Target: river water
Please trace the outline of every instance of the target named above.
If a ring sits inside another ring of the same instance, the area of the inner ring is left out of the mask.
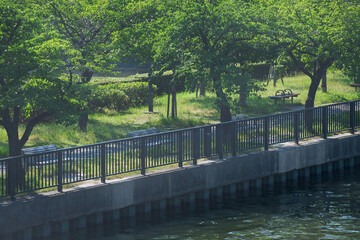
[[[112,240],[128,239],[132,240],[149,239],[186,239],[191,240],[202,239],[360,239],[360,173],[358,169],[352,172],[345,172],[345,177],[341,175],[336,175],[307,183],[302,181],[297,188],[281,188],[276,192],[267,192],[261,196],[245,197],[240,197],[230,200],[226,200],[221,204],[214,206],[209,210],[200,209],[195,212],[190,212],[161,219],[151,219],[140,224],[135,227],[120,227],[120,221],[87,230],[71,233],[67,239]]]

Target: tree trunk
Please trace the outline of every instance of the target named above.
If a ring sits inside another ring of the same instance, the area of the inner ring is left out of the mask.
[[[316,92],[319,86],[321,79],[322,74],[317,76],[316,73],[312,79],[311,77],[311,82],[308,93],[307,99],[305,103],[305,108],[307,109],[312,108],[314,107],[314,103]],[[307,129],[311,134],[313,131],[313,127],[312,129],[313,121],[313,110],[310,110],[305,112],[305,124]]]
[[[176,97],[176,86],[173,85],[172,88],[171,93],[172,91],[172,102],[171,106],[172,104],[171,113],[171,118],[173,118],[174,119],[177,115],[177,108],[176,104],[177,106]]]
[[[204,80],[201,80],[199,83],[200,92],[200,96],[205,96],[206,94],[206,92]]]
[[[321,83],[322,90],[323,92],[327,92],[327,69],[326,66],[322,76],[322,85]]]
[[[239,103],[241,107],[247,107],[247,98],[249,94],[248,88],[248,84],[247,81],[241,81],[240,86],[240,94]],[[246,72],[245,69],[242,69],[242,75],[245,76],[246,76]]]
[[[149,87],[148,90],[149,90],[148,97],[148,110],[149,112],[153,112],[153,97],[154,93],[152,81],[152,76],[153,76],[151,68],[149,68],[149,72],[148,87]]]
[[[170,104],[170,90],[168,93],[167,109],[167,118],[169,118]]]
[[[86,132],[87,128],[88,118],[88,113],[85,113],[81,115],[78,125],[81,131]],[[91,79],[94,73],[94,72],[87,68],[81,73],[81,77],[82,83],[86,83],[90,82]],[[83,96],[83,97],[87,99],[87,96]]]
[[[273,70],[274,68],[273,73],[273,86],[276,87],[277,79],[277,70],[274,66]]]
[[[9,174],[16,173],[16,177],[11,177],[12,181],[16,181],[15,182],[14,186],[22,190],[25,188],[25,174],[26,176],[25,168],[21,159],[16,159],[18,160],[11,160],[16,162],[9,164]],[[10,157],[14,156],[18,156],[21,155],[21,150],[25,144],[21,144],[21,142],[18,137],[18,131],[17,127],[11,127],[6,129],[8,137],[9,149],[9,155]]]
[[[225,94],[223,91],[222,87],[218,87],[217,89],[216,87],[216,93],[218,100],[218,105],[220,112],[220,121],[223,122],[231,121],[232,120],[231,116],[230,107]]]
[[[94,73],[94,72],[87,68],[81,73],[81,77],[82,83],[86,83],[90,82],[91,79]]]
[[[227,100],[226,94],[225,94],[223,90],[222,85],[219,74],[216,74],[216,69],[213,65],[210,69],[210,73],[212,77],[213,83],[214,88],[216,93],[218,105],[220,112],[220,121],[223,122],[231,121],[232,119],[230,110],[230,106]]]
[[[360,83],[360,68],[358,65],[356,68],[356,73],[354,81],[354,83]]]
[[[243,93],[240,93],[239,103],[241,107],[247,107],[247,94]]]
[[[148,110],[149,112],[153,112],[153,88],[152,84],[151,79],[149,79],[148,86],[149,86],[148,101]]]
[[[83,113],[85,114],[81,115],[78,126],[79,126],[80,130],[84,132],[88,131],[87,130],[88,117],[88,113]]]

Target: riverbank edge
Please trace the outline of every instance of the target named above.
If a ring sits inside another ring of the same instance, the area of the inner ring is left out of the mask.
[[[250,188],[260,189],[264,185],[271,186],[277,181],[297,181],[300,177],[319,174],[327,163],[327,170],[332,171],[335,167],[339,168],[350,167],[359,162],[360,150],[360,132],[353,135],[348,133],[334,136],[327,139],[314,139],[302,142],[298,145],[291,143],[279,144],[274,146],[268,151],[258,151],[227,158],[223,160],[211,160],[201,161],[196,165],[188,165],[181,168],[173,168],[155,172],[151,172],[145,176],[137,175],[121,179],[109,180],[106,184],[94,183],[89,182],[75,188],[65,190],[61,193],[55,192],[49,192],[19,197],[13,202],[6,200],[0,201],[0,239],[37,239],[43,237],[49,237],[53,234],[62,233],[113,220],[117,220],[121,217],[125,217],[131,220],[137,215],[148,215],[155,212],[162,212],[172,209],[180,209],[184,204],[194,208],[197,201],[210,198],[214,196],[220,198],[225,194],[232,194],[240,191],[248,193]]]

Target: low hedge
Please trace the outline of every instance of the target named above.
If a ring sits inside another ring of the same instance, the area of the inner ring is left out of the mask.
[[[92,94],[90,102],[90,106],[94,112],[101,112],[105,109],[118,111],[125,110],[131,107],[134,107],[147,104],[148,98],[148,83],[144,82],[133,82],[129,83],[124,83],[98,84],[92,84]],[[154,90],[157,90],[156,86],[154,86]]]

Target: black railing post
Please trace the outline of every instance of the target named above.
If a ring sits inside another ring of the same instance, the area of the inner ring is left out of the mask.
[[[323,138],[326,139],[328,134],[328,106],[324,106],[322,109],[322,126]]]
[[[264,139],[264,149],[267,151],[269,148],[269,117],[265,117],[264,120],[264,137],[263,135]]]
[[[300,134],[299,127],[299,112],[294,112],[294,139],[296,144],[299,144],[299,132]]]
[[[16,173],[17,173],[16,168],[16,163],[21,159],[19,158],[12,158],[8,160],[7,159],[8,174],[8,178],[7,176],[8,182],[8,193],[12,202],[13,200],[14,202],[16,193],[16,189],[17,181],[16,183],[17,178]]]
[[[232,156],[235,157],[237,153],[237,127],[236,129],[237,122],[233,122],[231,125],[231,140],[232,152]]]
[[[351,133],[354,134],[355,132],[355,102],[350,102],[350,125]]]
[[[105,160],[106,156],[106,152],[105,143],[102,143],[101,146],[101,182],[104,183],[106,182],[106,162]]]
[[[179,131],[181,132],[178,132],[178,165],[179,167],[183,167],[183,131]]]
[[[57,153],[58,163],[57,161],[58,165],[58,192],[62,192],[63,190],[63,178],[62,180],[63,173],[62,164],[63,160],[62,157],[62,151],[58,151]]]
[[[193,164],[196,165],[197,165],[197,161],[200,157],[200,129],[198,128],[192,130],[193,137],[192,138],[192,144],[193,150],[192,148],[193,156]]]
[[[219,159],[223,159],[223,126],[224,125],[220,124],[216,126],[216,146],[217,152],[219,156]]]
[[[205,128],[204,126],[204,152],[206,157],[209,157],[211,154],[211,128],[210,126],[206,126]]]
[[[141,174],[144,175],[146,174],[146,141],[145,137],[142,137],[140,140],[140,146],[141,150],[140,148],[141,158]]]

